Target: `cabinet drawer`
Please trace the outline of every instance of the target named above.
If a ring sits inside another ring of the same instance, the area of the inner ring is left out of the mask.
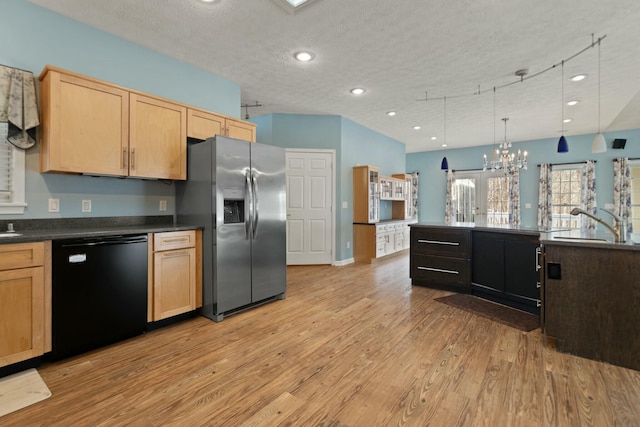
[[[446,285],[466,288],[470,288],[471,270],[469,260],[446,258],[436,256],[414,255],[411,258],[411,278],[416,284],[435,285]]]
[[[377,224],[376,227],[376,234],[383,233],[385,233],[387,230],[388,225],[383,225]]]
[[[429,228],[411,227],[411,246],[413,253],[422,254],[431,254],[466,259],[470,258],[471,248],[471,234],[470,230],[452,230]]]
[[[44,265],[44,242],[37,242],[35,243],[24,243],[0,245],[0,270],[6,270]]]
[[[187,231],[154,233],[154,251],[160,251],[184,248],[195,247],[196,235],[195,230],[191,230]]]

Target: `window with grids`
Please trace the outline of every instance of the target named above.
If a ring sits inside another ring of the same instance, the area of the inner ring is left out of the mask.
[[[631,161],[630,164],[631,186],[631,202],[632,208],[631,217],[633,232],[636,233],[640,230],[640,161]]]
[[[24,151],[16,148],[7,141],[7,135],[8,127],[7,123],[0,123],[0,214],[20,214],[24,213],[25,202],[24,179],[25,174],[24,167]]]
[[[552,201],[551,207],[552,217],[552,226],[562,228],[574,228],[579,229],[581,225],[581,221],[580,216],[574,216],[569,212],[576,207],[581,208],[581,187],[582,169],[573,167],[568,168],[564,168],[560,166],[554,166],[551,173]]]
[[[501,176],[499,177],[489,177],[487,180],[487,223],[490,225],[498,225],[509,224],[509,203],[508,182],[509,178],[506,176]]]

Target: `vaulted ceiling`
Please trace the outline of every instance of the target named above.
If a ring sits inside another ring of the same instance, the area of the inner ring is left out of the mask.
[[[512,141],[560,137],[563,101],[579,100],[576,106],[564,106],[564,117],[573,120],[563,125],[567,136],[598,132],[598,47],[588,48],[584,53],[547,72],[531,77],[590,46],[593,39],[605,36],[601,44],[601,128],[606,131],[640,128],[640,3],[636,0],[393,0],[319,0],[292,14],[274,0],[217,0],[207,3],[196,0],[30,0],[30,2],[239,83],[244,104],[261,106],[241,110],[253,117],[270,113],[340,115],[406,144],[407,152],[441,149],[445,138],[445,102],[446,98],[446,142],[449,149],[490,144],[504,137],[502,117],[509,117],[507,132]],[[293,54],[302,50],[312,51],[316,59],[305,64],[294,60]],[[528,68],[525,80],[504,88],[495,88],[520,80],[514,72]],[[367,91],[358,97],[348,93],[355,86]],[[588,77],[579,83],[567,79],[578,73]]]

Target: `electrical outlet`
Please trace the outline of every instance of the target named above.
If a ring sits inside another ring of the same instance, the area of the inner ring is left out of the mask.
[[[343,209],[347,209],[348,207],[348,203],[347,201],[343,201],[342,203],[342,207]]]
[[[605,209],[612,210],[614,209],[614,204],[612,203],[605,203]]]
[[[160,200],[159,203],[159,211],[166,211],[167,209],[167,201],[165,200]]]
[[[348,240],[346,243],[346,248],[349,249],[350,247],[350,243]]]
[[[59,212],[60,210],[60,206],[59,199],[48,198],[48,212]]]
[[[530,209],[532,207],[531,203],[526,203],[525,206],[526,209]]]
[[[82,200],[82,212],[91,212],[91,200],[85,200]]]

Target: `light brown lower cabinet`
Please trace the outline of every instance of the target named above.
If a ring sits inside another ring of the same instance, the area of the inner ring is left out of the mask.
[[[151,243],[149,253],[149,278],[148,321],[158,321],[192,311],[202,306],[201,247],[201,230],[196,230],[156,233],[149,239]]]
[[[0,245],[0,367],[9,365],[40,356],[51,349],[51,283],[50,279],[51,251],[51,241],[43,242]]]

